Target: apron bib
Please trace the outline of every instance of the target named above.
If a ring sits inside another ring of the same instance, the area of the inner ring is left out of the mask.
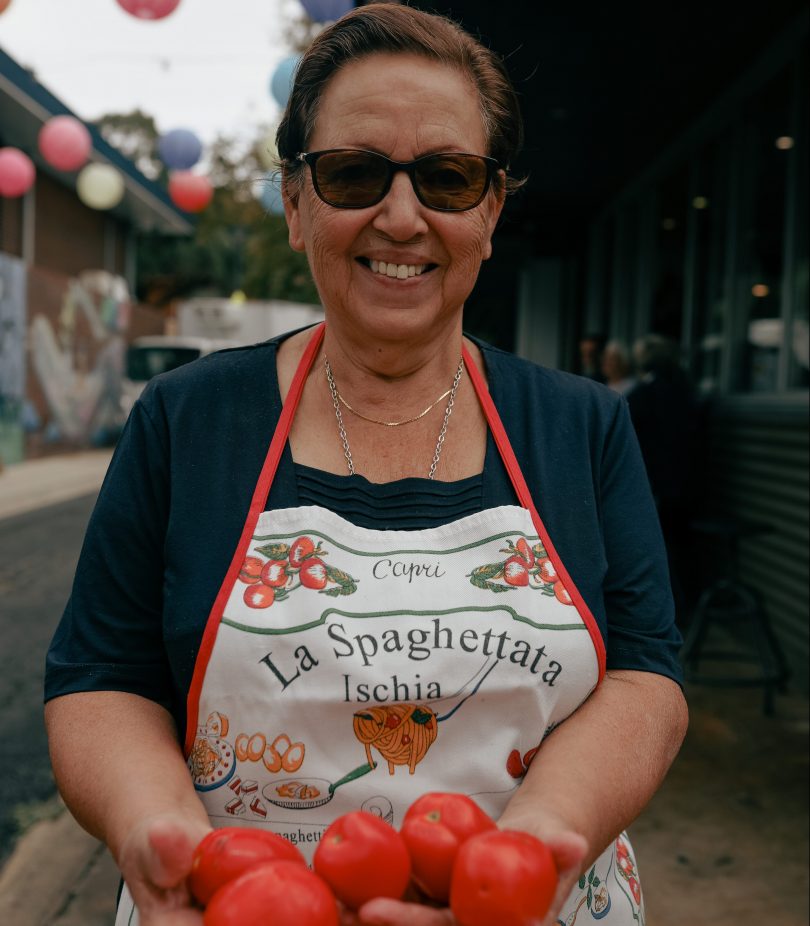
[[[192,780],[214,826],[238,825],[272,829],[299,847],[309,862],[325,829],[337,817],[357,808],[373,812],[398,828],[409,805],[427,791],[464,791],[496,819],[516,790],[544,737],[587,698],[604,674],[604,646],[593,618],[560,561],[538,515],[498,415],[471,357],[465,352],[464,361],[522,506],[491,508],[434,529],[408,531],[364,529],[319,506],[262,511],[303,386],[324,334],[320,325],[303,356],[278,423],[238,547],[207,622],[189,695],[186,752]],[[624,834],[595,863],[568,899],[558,922],[567,926],[597,918],[618,926],[645,923],[633,853]],[[115,926],[138,922],[125,886]]]

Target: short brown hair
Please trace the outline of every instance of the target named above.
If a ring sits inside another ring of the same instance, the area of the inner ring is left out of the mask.
[[[307,49],[297,67],[290,97],[276,136],[279,158],[289,179],[293,179],[303,166],[295,157],[306,149],[315,125],[320,97],[331,78],[346,64],[375,53],[413,53],[456,68],[469,77],[479,94],[482,120],[488,146],[487,152],[507,172],[522,143],[523,127],[517,96],[501,59],[447,17],[392,3],[373,3],[352,10],[321,32]],[[521,186],[522,182],[507,179],[507,191]]]

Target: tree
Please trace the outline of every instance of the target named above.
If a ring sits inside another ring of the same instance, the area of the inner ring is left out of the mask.
[[[316,304],[319,300],[305,257],[289,249],[285,218],[267,213],[258,199],[267,174],[260,156],[260,146],[266,144],[267,128],[262,126],[249,144],[223,136],[217,137],[204,156],[204,165],[214,187],[212,203],[193,219],[194,231],[190,238],[151,232],[138,236],[136,294],[139,300],[161,306],[176,298],[185,298],[198,294],[229,296],[239,289],[252,299],[282,299]],[[137,110],[131,113],[103,115],[96,123],[105,138],[134,161],[144,174],[160,183],[167,183],[168,174],[156,151],[159,135],[153,118]]]
[[[167,178],[165,167],[158,156],[157,145],[159,134],[153,117],[143,112],[138,108],[129,113],[107,114],[92,122],[106,141],[132,161],[145,176],[153,180],[161,179],[165,182]]]

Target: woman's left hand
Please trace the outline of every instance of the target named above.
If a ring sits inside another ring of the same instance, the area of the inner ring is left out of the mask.
[[[380,898],[365,903],[357,913],[341,910],[341,926],[459,926],[450,909],[409,902],[409,897],[402,901]],[[580,877],[587,851],[587,843],[583,836],[573,832],[563,830],[543,837],[554,858],[559,878],[558,887],[552,904],[543,920],[538,922],[537,926],[555,926],[559,912]]]

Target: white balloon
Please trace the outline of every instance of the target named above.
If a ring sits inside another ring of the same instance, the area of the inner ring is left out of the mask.
[[[82,202],[89,207],[99,210],[111,209],[120,202],[124,194],[124,181],[119,171],[110,165],[94,163],[88,165],[81,170],[77,178],[77,193]]]

